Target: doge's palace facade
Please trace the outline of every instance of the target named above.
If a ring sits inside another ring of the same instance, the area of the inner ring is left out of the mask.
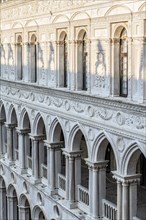
[[[1,14],[0,45],[0,128],[0,220],[13,220],[17,219],[24,220],[70,220],[77,219],[96,220],[100,219],[107,220],[146,220],[146,4],[145,0],[24,0],[1,0],[0,7]]]

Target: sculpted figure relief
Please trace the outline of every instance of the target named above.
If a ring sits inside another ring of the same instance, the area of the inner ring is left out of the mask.
[[[95,65],[96,67],[95,83],[96,88],[97,87],[104,88],[105,86],[105,79],[106,67],[104,61],[104,54],[101,52],[99,52],[97,56],[97,60]]]

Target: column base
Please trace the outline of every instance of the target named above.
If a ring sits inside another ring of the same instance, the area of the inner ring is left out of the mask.
[[[36,179],[34,176],[30,176],[30,178],[29,178],[32,184],[40,184],[41,182],[41,178]]]
[[[77,208],[77,202],[71,202],[67,200],[65,200],[64,203],[65,206],[70,209],[73,209]]]

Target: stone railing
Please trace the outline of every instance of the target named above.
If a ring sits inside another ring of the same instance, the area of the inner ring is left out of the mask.
[[[60,174],[58,174],[58,188],[60,188],[60,189],[65,191],[66,189],[66,179],[64,175]]]
[[[19,158],[19,150],[15,148],[15,159],[18,160]]]
[[[64,197],[65,199],[66,193],[66,179],[64,175],[60,174],[58,174],[58,194]]]
[[[32,169],[32,158],[31,157],[27,155],[27,165],[29,169]]]
[[[78,185],[78,205],[80,209],[88,213],[89,211],[89,193],[88,189],[80,185]]]
[[[103,206],[102,205],[103,209],[103,219],[108,220],[116,220],[117,218],[117,209],[116,205],[104,199],[102,200]]]
[[[43,164],[41,164],[41,175],[42,177],[47,179],[47,166]]]
[[[133,216],[133,220],[141,220],[141,219],[135,216],[134,218]]]

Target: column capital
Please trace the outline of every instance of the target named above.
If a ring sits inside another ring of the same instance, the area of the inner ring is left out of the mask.
[[[17,133],[22,134],[26,134],[30,132],[30,129],[25,129],[16,127],[16,129]]]
[[[16,124],[12,124],[5,122],[6,129],[7,128],[12,129],[17,126]]]
[[[41,141],[45,139],[45,135],[36,135],[29,133],[29,138],[33,140],[34,141]]]
[[[81,156],[83,152],[82,150],[76,151],[68,151],[65,149],[63,149],[63,154],[68,157],[70,158],[74,158],[81,157]]]
[[[137,174],[125,175],[118,174],[116,171],[112,171],[113,175],[113,178],[117,180],[117,182],[121,182],[123,184],[135,183],[141,180],[140,179],[141,174]]]
[[[4,123],[5,121],[5,119],[1,118],[0,119],[0,123]]]
[[[86,162],[87,166],[88,164],[89,169],[96,170],[98,171],[104,169],[105,170],[108,165],[109,160],[108,162],[108,160],[103,161],[99,161],[95,162],[89,161],[88,157],[86,160],[85,158]]]
[[[44,145],[49,149],[56,149],[54,150],[60,149],[64,147],[64,142],[63,141],[51,143],[50,142],[49,144],[47,140],[44,140]]]

